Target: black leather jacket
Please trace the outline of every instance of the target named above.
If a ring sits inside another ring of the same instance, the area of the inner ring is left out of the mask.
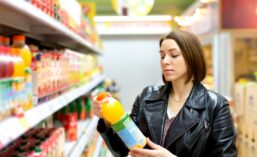
[[[175,118],[168,132],[163,146],[176,156],[181,157],[237,157],[237,151],[235,143],[236,139],[236,135],[227,100],[220,95],[206,89],[203,85],[199,84],[199,85],[194,86],[189,96],[184,105]],[[141,94],[136,99],[131,114],[132,118],[145,136],[150,138],[154,142],[160,145],[161,143],[165,119],[166,117],[168,96],[172,85],[164,85],[162,86],[152,86],[145,88]],[[115,156],[127,156],[128,150],[123,143],[111,128],[106,128],[102,119],[100,119],[97,128],[107,145],[109,149],[113,154]]]

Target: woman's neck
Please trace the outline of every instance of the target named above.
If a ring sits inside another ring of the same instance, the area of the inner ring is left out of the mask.
[[[193,87],[193,83],[194,82],[190,81],[189,82],[185,84],[184,80],[178,80],[180,81],[176,81],[172,82],[172,89],[170,94],[177,100],[181,100],[187,98],[189,95]]]

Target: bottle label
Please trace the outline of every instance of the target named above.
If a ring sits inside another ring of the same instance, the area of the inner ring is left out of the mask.
[[[145,137],[139,129],[135,124],[133,120],[127,115],[124,118],[112,126],[112,128],[116,131],[118,135],[126,145],[129,149],[133,147],[144,147],[146,143],[146,139]]]

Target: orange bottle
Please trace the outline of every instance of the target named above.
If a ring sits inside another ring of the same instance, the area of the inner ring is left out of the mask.
[[[20,54],[19,54],[23,60],[26,68],[30,67],[32,59],[32,55],[31,52],[29,48],[25,43],[25,36],[23,35],[16,35],[14,36],[13,37],[13,47],[18,48],[20,52]]]
[[[105,92],[102,92],[96,96],[96,101],[100,103],[102,103],[102,109],[101,113],[105,120],[106,120],[112,124],[116,123],[117,122],[123,117],[125,113],[122,106],[118,101],[113,98],[112,98],[110,94]]]
[[[13,76],[15,78],[20,77],[24,77],[25,73],[25,64],[23,60],[19,55],[19,50],[17,48],[13,48],[12,47],[11,52],[13,56],[14,69]]]
[[[95,101],[102,104],[102,109],[101,113],[104,119],[110,123],[111,123],[111,126],[128,148],[130,149],[134,147],[138,147],[141,148],[145,146],[146,144],[146,138],[135,124],[128,114],[124,112],[123,108],[119,101],[118,101],[112,97],[109,93],[103,92],[94,97]]]

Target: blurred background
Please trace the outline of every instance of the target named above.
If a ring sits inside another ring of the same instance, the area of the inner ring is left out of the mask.
[[[108,91],[122,104],[126,112],[130,112],[136,96],[148,85],[163,84],[161,74],[159,59],[159,39],[166,34],[173,30],[184,29],[191,31],[197,35],[203,45],[207,60],[207,75],[203,83],[207,88],[219,93],[228,99],[238,136],[237,135],[238,157],[257,157],[257,119],[256,115],[257,107],[257,0],[251,0],[14,0],[10,1],[0,0],[0,145],[0,156],[6,157],[21,156],[27,156],[32,157],[44,154],[55,156],[69,156],[73,157],[86,156],[102,157],[111,156],[95,129],[97,122],[97,118],[93,116],[91,98],[101,91]]]

